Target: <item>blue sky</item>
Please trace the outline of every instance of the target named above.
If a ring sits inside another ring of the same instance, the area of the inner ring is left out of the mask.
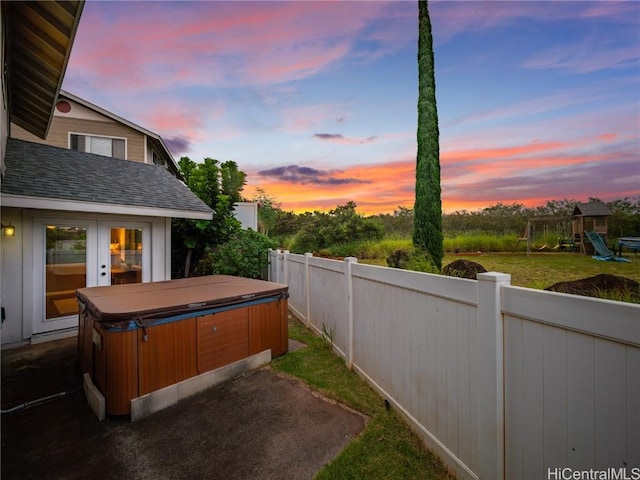
[[[363,213],[391,212],[399,206],[413,207],[417,119],[417,2],[216,2],[119,2],[87,1],[62,88],[162,135],[177,158],[233,160],[249,175],[245,194],[250,198],[258,187],[277,199],[285,210],[327,210],[352,200]],[[462,2],[444,1],[429,3],[434,41],[444,211],[479,209],[498,202],[543,205],[547,200],[601,198],[605,200],[640,196],[640,2]]]

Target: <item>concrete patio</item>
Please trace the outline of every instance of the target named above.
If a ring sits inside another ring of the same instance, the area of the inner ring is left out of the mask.
[[[310,479],[364,428],[365,418],[327,401],[296,383],[276,375],[265,369],[250,372],[227,383],[200,393],[176,405],[137,422],[109,419],[99,423],[85,401],[80,375],[76,368],[76,339],[71,339],[2,351],[2,410],[63,392],[67,393],[47,401],[2,415],[1,475],[3,479],[76,479],[97,478],[170,479],[196,478],[209,479]]]

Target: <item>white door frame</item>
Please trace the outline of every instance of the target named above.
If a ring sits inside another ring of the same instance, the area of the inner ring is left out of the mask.
[[[47,225],[69,226],[84,227],[87,233],[86,244],[86,286],[94,286],[98,284],[98,222],[93,220],[59,217],[38,217],[33,219],[33,237],[32,244],[33,272],[32,285],[33,299],[31,303],[32,313],[32,329],[33,334],[45,333],[75,327],[79,324],[77,314],[46,320],[45,288],[46,268],[46,252],[45,233]]]

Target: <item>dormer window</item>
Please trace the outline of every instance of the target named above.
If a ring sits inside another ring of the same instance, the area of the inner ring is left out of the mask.
[[[70,149],[82,152],[91,153],[121,159],[126,159],[126,142],[124,138],[116,138],[100,136],[77,134],[70,134]]]

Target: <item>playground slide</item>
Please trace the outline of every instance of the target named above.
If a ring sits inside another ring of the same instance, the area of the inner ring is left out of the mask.
[[[630,260],[620,257],[616,257],[614,253],[610,250],[608,248],[600,236],[594,231],[590,232],[584,232],[586,236],[592,244],[597,254],[596,256],[593,256],[594,259],[608,261],[606,260],[611,260],[625,262],[629,262]]]

